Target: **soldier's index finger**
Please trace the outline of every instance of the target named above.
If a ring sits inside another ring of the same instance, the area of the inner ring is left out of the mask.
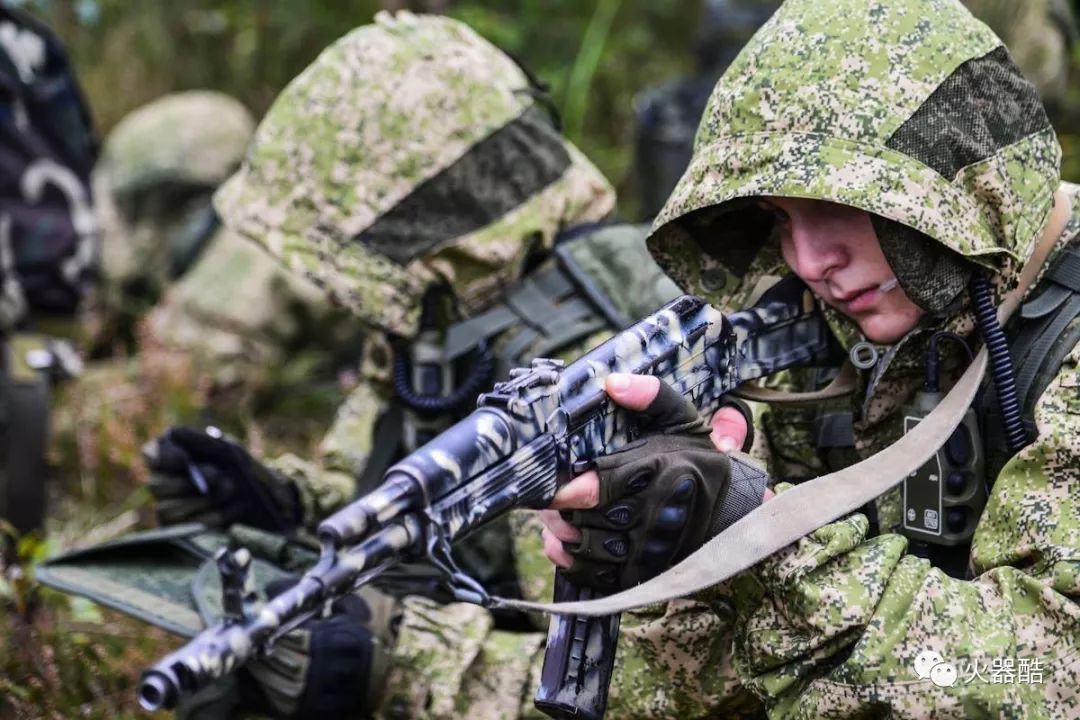
[[[698,418],[697,411],[678,391],[654,376],[612,373],[608,378],[606,388],[613,401],[623,407],[643,415],[644,427],[655,429],[661,429],[694,421]]]

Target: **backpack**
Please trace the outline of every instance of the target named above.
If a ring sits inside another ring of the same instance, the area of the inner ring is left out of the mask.
[[[98,150],[88,110],[62,47],[50,31],[23,11],[0,6],[0,514],[21,534],[41,527],[45,511],[45,446],[48,429],[49,384],[79,371],[80,361],[68,344],[40,333],[71,320],[93,274],[96,257],[97,222],[91,205],[90,174]]]

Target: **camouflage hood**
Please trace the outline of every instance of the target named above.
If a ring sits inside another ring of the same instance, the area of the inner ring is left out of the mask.
[[[742,305],[761,275],[785,271],[768,217],[740,199],[763,195],[816,198],[870,211],[884,252],[906,292],[929,312],[952,311],[972,262],[997,273],[1000,286],[1031,251],[1052,208],[1052,195],[1059,182],[1059,146],[1033,87],[1022,78],[999,39],[955,0],[832,1],[789,0],[753,38],[716,86],[698,133],[693,161],[655,222],[649,246],[660,263],[683,287],[722,305]]]
[[[554,129],[528,77],[515,62],[459,22],[401,12],[394,16],[380,12],[375,24],[356,29],[330,47],[283,91],[259,127],[244,166],[218,193],[215,204],[227,226],[266,247],[295,271],[307,276],[366,321],[402,336],[416,332],[422,294],[432,285],[449,284],[466,312],[477,310],[520,272],[530,252],[550,245],[561,227],[604,218],[614,207],[613,191],[599,172]]]

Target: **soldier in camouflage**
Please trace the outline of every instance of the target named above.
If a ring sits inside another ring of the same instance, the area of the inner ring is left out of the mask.
[[[338,353],[354,345],[360,333],[357,323],[306,280],[286,272],[268,254],[224,228],[211,204],[212,193],[238,168],[255,126],[250,114],[237,100],[213,91],[188,91],[159,98],[125,117],[110,135],[93,181],[102,205],[104,281],[97,302],[88,314],[88,338],[97,357],[120,351],[120,357],[91,364],[79,385],[68,388],[57,415],[57,443],[65,462],[79,463],[78,473],[125,474],[146,435],[160,432],[168,422],[204,420],[239,432],[267,430],[268,442],[304,450],[325,431],[343,394],[336,379],[337,368],[355,365]],[[278,416],[304,412],[303,423],[289,417],[289,429],[275,431]],[[289,386],[272,394],[261,391],[272,382]]]
[[[216,195],[215,204],[227,230],[263,246],[297,275],[315,283],[366,325],[358,385],[345,402],[313,461],[290,454],[261,463],[247,457],[244,465],[272,488],[281,515],[308,526],[377,483],[390,463],[460,417],[491,377],[538,356],[574,357],[674,296],[677,290],[647,255],[642,227],[607,223],[616,203],[611,185],[577,149],[558,134],[541,91],[514,61],[457,21],[402,13],[382,15],[333,44],[283,91],[258,128],[244,164]],[[239,448],[174,430],[147,447],[159,515],[165,523],[193,519],[221,523],[244,515],[255,499],[228,479]],[[532,570],[542,562],[536,517],[526,514],[514,519],[531,527],[512,534],[534,550],[515,554],[506,526],[488,527],[463,547],[463,564],[499,593],[519,594],[518,578],[533,579]],[[210,487],[205,495],[196,491],[189,469],[194,465]]]
[[[102,278],[98,302],[91,316],[90,339],[106,353],[116,345],[129,354],[135,350],[136,322],[159,301],[166,287],[185,273],[208,245],[215,230],[209,195],[237,168],[254,126],[251,115],[239,102],[223,94],[207,91],[191,91],[166,96],[144,105],[123,118],[108,137],[93,178],[103,227]]]
[[[283,92],[259,128],[244,166],[216,195],[216,205],[227,228],[264,246],[298,275],[313,281],[377,332],[366,338],[361,364],[361,382],[343,406],[315,464],[290,455],[270,463],[297,484],[302,516],[309,524],[351,499],[371,457],[376,424],[399,399],[392,372],[397,358],[416,363],[396,343],[433,329],[439,334],[450,329],[475,343],[491,341],[499,365],[519,362],[538,350],[570,354],[611,333],[610,319],[587,305],[595,300],[565,286],[549,305],[528,305],[522,293],[511,296],[517,312],[555,310],[563,299],[578,298],[564,309],[575,322],[564,328],[546,326],[533,316],[533,333],[503,332],[520,318],[501,301],[531,267],[543,264],[557,238],[577,283],[586,285],[613,318],[633,319],[662,304],[675,290],[645,254],[641,228],[599,224],[615,209],[611,186],[579,151],[556,134],[528,79],[515,63],[459,23],[404,14],[396,19],[385,16],[329,48]],[[477,331],[456,322],[482,316],[488,325]],[[556,287],[562,280],[541,273],[528,275]],[[505,179],[487,168],[494,161],[507,170]],[[347,94],[338,83],[342,72],[351,73]],[[504,351],[496,341],[516,340],[519,347]],[[387,436],[404,448],[408,440],[397,433]],[[456,195],[468,188],[468,204]]]
[[[887,4],[850,0],[830,4],[789,0],[755,37],[716,87],[700,129],[691,166],[656,221],[649,248],[684,288],[726,308],[744,305],[762,278],[791,268],[816,290],[836,337],[846,349],[869,339],[876,361],[859,372],[858,391],[850,398],[856,458],[875,453],[902,435],[904,407],[925,381],[925,357],[931,335],[945,329],[976,347],[982,342],[965,286],[975,274],[987,275],[992,298],[998,302],[1042,237],[1052,246],[1048,268],[1076,267],[1071,243],[1080,230],[1080,187],[1059,183],[1060,150],[1034,88],[1024,80],[999,39],[954,0],[904,0]],[[990,498],[976,526],[965,570],[954,574],[908,551],[899,490],[890,491],[867,510],[817,530],[752,570],[698,596],[625,616],[609,707],[609,717],[925,717],[1018,716],[1046,718],[1080,717],[1071,662],[1079,642],[1076,489],[1080,484],[1080,416],[1077,403],[1080,357],[1074,317],[1059,334],[1060,355],[1033,392],[1032,411],[1038,437],[991,472]],[[411,600],[398,637],[382,708],[387,716],[530,716],[544,637],[499,632],[484,609]],[[814,435],[811,411],[777,429],[766,423],[762,435],[773,446]],[[877,253],[870,266],[888,272],[871,286],[849,285],[853,259]],[[1057,269],[1044,272],[1039,299],[1077,292]],[[827,236],[859,223],[862,245]],[[811,477],[826,470],[824,459],[810,455],[800,474]],[[946,361],[943,375],[954,381],[965,363]],[[1047,223],[1055,205],[1068,217],[1062,227]]]

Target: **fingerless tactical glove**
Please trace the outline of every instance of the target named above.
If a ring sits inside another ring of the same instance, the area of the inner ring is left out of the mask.
[[[733,472],[730,458],[716,449],[710,439],[710,429],[693,408],[677,391],[662,383],[656,398],[644,412],[643,436],[621,450],[595,460],[594,466],[600,478],[599,506],[595,509],[574,511],[566,519],[583,533],[578,543],[563,543],[575,560],[563,574],[575,584],[610,591],[627,588],[651,578],[689,555],[707,540],[761,504],[766,482],[765,473]]]

